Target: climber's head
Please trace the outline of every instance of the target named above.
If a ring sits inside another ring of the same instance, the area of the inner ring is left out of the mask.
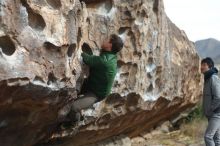
[[[100,47],[105,51],[110,51],[108,52],[118,53],[123,47],[123,42],[121,38],[117,35],[116,34],[112,34],[110,37],[110,38],[103,42],[102,46]]]
[[[201,73],[205,73],[206,72],[212,68],[214,67],[214,63],[212,59],[209,57],[205,58],[201,61]]]

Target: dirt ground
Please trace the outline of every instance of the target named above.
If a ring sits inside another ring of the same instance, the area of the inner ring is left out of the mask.
[[[162,129],[153,131],[152,132],[145,135],[143,134],[138,137],[131,139],[132,145],[133,146],[205,146],[204,142],[203,137],[204,132],[207,125],[207,121],[204,119],[195,119],[195,120],[189,123],[185,124],[182,125],[179,130],[176,130],[171,132],[160,130]]]

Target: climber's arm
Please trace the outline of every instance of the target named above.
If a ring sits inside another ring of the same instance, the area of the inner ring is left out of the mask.
[[[91,67],[100,65],[102,61],[101,60],[100,56],[90,55],[86,53],[82,53],[81,55],[83,59],[84,63]]]

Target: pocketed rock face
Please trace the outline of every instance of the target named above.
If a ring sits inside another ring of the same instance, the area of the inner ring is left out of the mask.
[[[70,97],[76,97],[76,92],[78,85],[80,88],[82,71],[79,60],[80,53],[78,50],[79,43],[77,39],[82,16],[81,14],[82,10],[81,3],[78,1],[26,0],[18,0],[14,1],[8,0],[1,0],[0,5],[1,14],[0,41],[0,117],[0,142],[2,146],[22,146],[33,145],[50,133],[59,121],[58,116],[58,111],[69,102]]]
[[[0,143],[4,146],[23,146],[41,143],[52,145],[56,139],[50,138],[60,120],[60,110],[72,100],[80,89],[84,77],[88,75],[86,66],[82,64],[80,47],[83,42],[88,42],[93,48],[94,54],[98,54],[100,46],[103,40],[113,33],[119,34],[124,41],[125,46],[118,56],[118,71],[112,93],[105,101],[95,104],[93,108],[82,111],[85,123],[76,135],[60,136],[60,145],[83,145],[95,143],[113,136],[123,134],[133,137],[144,131],[156,126],[162,121],[174,118],[182,111],[193,106],[198,101],[201,89],[199,69],[199,58],[195,50],[193,43],[188,40],[184,32],[179,30],[167,17],[164,11],[162,0],[141,0],[137,1],[129,0],[72,0],[68,1],[60,0],[1,0],[0,5],[0,72]]]

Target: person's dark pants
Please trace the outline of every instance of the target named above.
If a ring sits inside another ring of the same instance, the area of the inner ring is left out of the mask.
[[[208,121],[208,126],[206,130],[205,135],[204,137],[206,146],[220,146],[220,118],[211,117],[213,118],[209,118]]]
[[[88,93],[85,93],[79,97],[74,101],[63,108],[59,113],[60,117],[61,117],[66,120],[63,121],[72,121],[74,122],[79,121],[81,116],[80,112],[82,109],[86,109],[90,107],[95,103],[99,100],[98,99],[96,95],[91,92],[86,92]]]
[[[98,100],[97,96],[91,92],[88,92],[81,96],[70,105],[70,110],[67,116],[68,116],[69,119],[74,122],[75,121],[80,121],[81,114],[80,113],[81,110],[84,109],[90,108],[93,104],[97,102]]]

